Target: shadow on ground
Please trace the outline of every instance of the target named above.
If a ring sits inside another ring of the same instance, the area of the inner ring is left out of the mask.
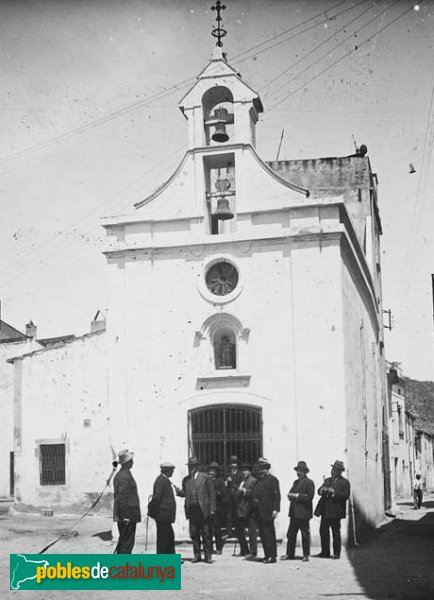
[[[411,513],[411,509],[405,511],[402,516],[375,531],[363,544],[349,549],[348,556],[357,578],[367,597],[373,600],[434,600],[434,512],[428,512],[423,515],[421,511],[415,511],[416,519]],[[434,501],[426,504],[434,505]]]

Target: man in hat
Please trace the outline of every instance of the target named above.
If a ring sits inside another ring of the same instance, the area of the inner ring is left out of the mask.
[[[226,517],[226,529],[228,534],[230,534],[233,528],[236,517],[236,509],[235,494],[243,478],[243,474],[239,467],[239,458],[235,455],[231,455],[229,461],[229,472],[225,482],[228,489]]]
[[[157,545],[156,550],[157,554],[175,554],[175,538],[172,524],[175,522],[176,514],[176,502],[174,493],[170,479],[173,475],[175,467],[171,462],[163,462],[160,466],[160,473],[154,483],[152,498],[148,505],[148,515],[156,521],[157,539]]]
[[[131,554],[135,543],[136,524],[141,521],[140,503],[136,483],[130,471],[133,465],[133,459],[134,453],[126,449],[119,452],[118,457],[118,462],[121,466],[121,468],[114,477],[114,520],[118,522],[119,538],[115,551],[118,554]]]
[[[252,466],[245,462],[242,466],[243,479],[235,493],[235,531],[240,547],[240,551],[239,556],[244,556],[248,559],[253,559],[257,554],[257,529],[255,520],[253,514],[253,500],[252,496],[254,487],[257,481],[252,474]],[[247,544],[245,533],[247,527],[249,535],[249,544]]]
[[[294,469],[297,473],[298,479],[294,481],[292,486],[287,496],[290,501],[289,515],[290,519],[287,535],[287,545],[286,554],[281,556],[281,560],[290,560],[294,559],[297,534],[299,530],[301,531],[303,558],[303,562],[308,562],[310,553],[310,531],[309,522],[313,515],[312,502],[315,492],[315,486],[313,481],[306,476],[309,470],[305,461],[299,461],[297,465]]]
[[[216,510],[216,504],[214,487],[208,474],[199,471],[200,461],[195,457],[191,457],[188,463],[189,475],[184,478],[182,484],[182,489],[176,488],[177,494],[185,498],[185,511],[186,517],[189,521],[190,536],[192,541],[194,554],[193,563],[197,563],[201,561],[201,538],[202,538],[205,557],[205,562],[211,565],[212,543],[211,536],[210,519],[214,517]]]
[[[341,519],[346,517],[346,503],[350,495],[350,482],[342,476],[342,472],[345,471],[344,463],[337,459],[331,467],[331,477],[325,479],[323,485],[317,490],[321,498],[315,511],[316,516],[321,516],[320,530],[321,546],[321,552],[318,556],[322,558],[330,558],[330,528],[332,532],[333,542],[333,559],[339,559],[341,552]]]
[[[280,510],[280,499],[281,499],[278,479],[269,473],[271,466],[268,460],[264,458],[260,458],[256,464],[255,469],[258,479],[254,487],[252,496],[253,500],[255,520],[258,526],[260,536],[264,552],[264,558],[263,562],[266,564],[276,563],[277,549],[274,521]]]
[[[225,483],[222,477],[220,477],[220,465],[216,462],[211,462],[208,468],[208,473],[211,478],[214,489],[216,500],[216,512],[214,518],[210,520],[211,532],[211,542],[215,537],[215,544],[216,554],[221,555],[223,547],[222,534],[222,527],[224,523],[224,518],[225,502],[227,494],[227,488],[225,487]]]

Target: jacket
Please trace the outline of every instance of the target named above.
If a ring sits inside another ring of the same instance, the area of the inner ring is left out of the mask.
[[[216,501],[216,508],[217,512],[222,513],[224,510],[224,505],[227,501],[228,492],[224,482],[223,478],[219,477],[214,478],[216,479],[211,479],[214,488]]]
[[[174,523],[176,516],[176,502],[174,492],[170,480],[167,476],[160,474],[156,479],[154,483],[152,498],[148,506],[148,509],[150,513],[152,512],[153,517],[157,522]]]
[[[329,478],[325,479],[323,485],[318,489],[318,493],[322,496],[321,507],[321,516],[328,518],[345,518],[346,514],[346,503],[350,495],[350,484],[348,480],[341,476],[342,477]],[[331,488],[334,490],[333,495],[325,493],[323,488]]]
[[[251,475],[250,474],[247,478],[242,480],[238,488],[235,493],[235,505],[236,513],[239,518],[244,519],[249,518],[253,510],[253,498],[252,496],[254,487],[257,481],[258,480]]]
[[[189,475],[183,479],[182,486],[182,491],[179,495],[185,497],[185,510],[186,518],[190,519],[190,508],[192,504],[193,488],[194,484],[193,481],[195,480],[197,500],[197,502],[205,519],[209,518],[211,512],[216,513],[216,499],[214,487],[211,478],[205,473],[201,472],[197,472],[195,479],[193,480],[193,476]]]
[[[258,479],[253,489],[253,493],[252,495],[255,514],[262,520],[269,521],[273,519],[272,512],[275,511],[280,512],[280,499],[281,499],[278,479],[269,473],[264,479]]]
[[[141,517],[140,504],[136,482],[133,477],[129,468],[122,467],[115,476],[113,484],[114,486],[114,521],[121,521],[126,518],[130,519],[131,522],[141,522]]]
[[[289,516],[299,519],[310,520],[313,515],[312,501],[315,493],[315,486],[313,481],[307,477],[302,479],[298,479],[294,481],[289,493],[295,493],[299,494],[298,499],[290,499]]]

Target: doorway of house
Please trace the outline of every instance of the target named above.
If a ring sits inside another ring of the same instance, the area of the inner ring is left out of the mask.
[[[222,404],[202,407],[190,410],[188,414],[189,448],[190,456],[196,455],[203,465],[207,466],[210,462],[217,461],[224,471],[228,468],[230,455],[236,455],[241,462],[255,463],[262,454],[263,441],[262,436],[262,408],[241,404]]]

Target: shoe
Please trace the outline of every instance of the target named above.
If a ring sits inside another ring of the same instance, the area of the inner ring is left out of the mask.
[[[276,563],[276,558],[272,557],[267,557],[269,558],[265,558],[263,561],[264,564],[271,564]]]
[[[251,560],[255,559],[257,555],[255,554],[249,553],[245,555],[245,560]]]
[[[192,559],[192,561],[190,562],[195,563],[201,562],[201,558],[196,556]]]
[[[340,559],[340,555],[333,555],[331,558],[334,560]]]
[[[294,560],[294,557],[293,556],[283,555],[280,558],[280,560]]]
[[[309,562],[309,558],[308,556],[304,556],[302,559],[302,562]]]
[[[222,550],[216,550],[215,554],[218,555],[222,555]]]
[[[316,557],[323,558],[330,558],[330,554],[323,554],[322,552],[318,554],[317,553]]]
[[[210,556],[209,556],[205,558],[204,561],[204,562],[208,564],[212,564],[213,562]]]
[[[238,557],[244,557],[248,556],[244,553],[240,553],[242,552],[234,554],[233,555],[233,556]]]

